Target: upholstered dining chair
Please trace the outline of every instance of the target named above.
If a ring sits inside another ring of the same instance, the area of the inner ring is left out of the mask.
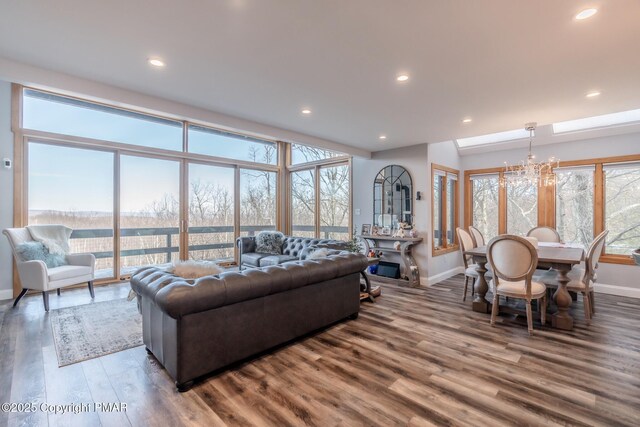
[[[91,298],[94,298],[93,284],[95,267],[95,256],[89,253],[77,254],[67,254],[65,258],[67,265],[50,268],[41,260],[24,260],[15,248],[22,243],[33,241],[32,236],[27,228],[9,228],[2,231],[8,239],[11,246],[22,286],[22,290],[14,302],[13,307],[17,305],[28,290],[36,290],[42,292],[45,311],[49,312],[49,304],[48,291],[55,289],[60,295],[60,288],[87,282]]]
[[[539,242],[543,242],[560,243],[561,239],[559,234],[555,228],[544,226],[535,227],[528,231],[527,237],[532,237],[536,238]]]
[[[478,277],[477,264],[472,264],[472,257],[463,253],[466,251],[472,249],[475,247],[472,236],[465,230],[457,226],[456,231],[460,245],[460,250],[463,258],[463,262],[465,270],[465,279],[463,301],[466,301],[466,298],[469,280],[471,280],[472,297],[474,294],[474,280]],[[490,271],[487,271],[484,276],[488,278],[492,277]]]
[[[487,246],[487,257],[493,271],[493,304],[490,324],[493,326],[499,311],[499,297],[503,296],[518,299],[525,299],[526,305],[527,323],[529,334],[533,334],[533,325],[531,300],[543,300],[540,306],[541,323],[544,324],[546,320],[546,308],[547,304],[546,287],[543,283],[532,280],[538,260],[537,252],[533,245],[524,238],[512,235],[501,235],[492,239]]]
[[[571,280],[567,285],[567,290],[570,292],[582,293],[583,297],[584,313],[585,319],[589,324],[595,311],[595,298],[594,285],[597,279],[596,271],[598,267],[599,259],[603,251],[606,239],[609,231],[605,230],[594,239],[587,251],[584,269],[578,267],[573,269],[568,275]],[[555,287],[559,286],[557,279],[558,273],[552,270],[539,277],[544,284],[551,287]]]
[[[480,230],[473,226],[469,226],[468,228],[471,235],[474,241],[475,247],[478,247],[485,246],[485,241],[484,237],[480,231]]]

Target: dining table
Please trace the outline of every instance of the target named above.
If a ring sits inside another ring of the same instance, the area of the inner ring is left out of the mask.
[[[552,269],[558,272],[557,278],[558,286],[553,296],[557,311],[551,315],[552,327],[564,330],[573,330],[573,318],[569,310],[573,300],[567,289],[567,284],[571,279],[567,276],[574,266],[581,263],[584,258],[585,252],[583,248],[578,246],[559,243],[547,243],[539,242],[537,249],[538,258],[537,269]],[[487,246],[480,246],[463,252],[472,257],[475,264],[478,275],[474,283],[475,296],[472,305],[472,309],[477,312],[490,313],[492,304],[485,298],[489,288],[485,275],[487,271]]]

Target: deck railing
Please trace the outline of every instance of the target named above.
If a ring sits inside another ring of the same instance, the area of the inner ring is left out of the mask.
[[[165,236],[166,246],[146,248],[123,249],[119,252],[122,257],[162,254],[166,254],[166,262],[171,262],[172,254],[179,252],[179,247],[172,244],[173,236],[179,235],[179,227],[151,227],[147,228],[122,228],[120,232],[121,237],[136,237]],[[113,238],[113,229],[74,229],[71,235],[71,239]],[[206,226],[204,227],[189,227],[188,231],[190,235],[234,233],[234,226]],[[197,251],[233,248],[236,242],[222,242],[220,243],[199,244],[189,245],[189,251]],[[275,230],[275,225],[246,225],[240,227],[240,233],[251,236],[262,230]],[[332,226],[324,226],[320,228],[324,239],[328,238],[333,233],[343,233],[348,235],[348,227]],[[113,258],[113,251],[96,251],[92,252],[97,259]],[[292,231],[297,232],[315,232],[314,226],[294,226]]]

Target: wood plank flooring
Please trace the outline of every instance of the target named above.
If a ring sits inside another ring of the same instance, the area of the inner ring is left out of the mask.
[[[489,316],[471,311],[469,301],[462,303],[462,275],[428,288],[414,289],[383,284],[383,295],[373,304],[364,302],[359,319],[340,324],[204,380],[187,393],[176,393],[173,383],[161,366],[140,347],[58,369],[49,319],[43,310],[41,295],[26,296],[16,310],[7,300],[0,305],[0,402],[30,402],[56,404],[100,402],[127,402],[127,412],[94,412],[78,414],[26,413],[0,413],[0,425],[67,426],[194,426],[381,425],[385,426],[480,425],[640,425],[640,300],[596,294],[597,313],[590,327],[584,323],[581,300],[574,305],[575,329],[569,333],[534,324],[534,337],[528,337],[525,320],[520,317],[501,316],[495,328],[489,325]],[[51,309],[91,302],[87,289],[74,289],[51,295]],[[95,302],[125,297],[128,292],[128,283],[97,288]]]

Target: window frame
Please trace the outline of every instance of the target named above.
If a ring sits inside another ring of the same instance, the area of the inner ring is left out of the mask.
[[[585,166],[595,166],[594,177],[594,236],[598,235],[605,230],[606,220],[605,216],[606,206],[605,181],[604,166],[610,164],[640,161],[640,154],[565,161],[561,161],[557,167],[562,168]],[[556,185],[538,188],[538,226],[556,227]],[[464,211],[464,223],[467,228],[473,224],[471,175],[498,173],[501,179],[504,174],[504,167],[491,168],[468,170],[464,171],[464,200],[465,206]],[[634,265],[634,262],[630,255],[608,254],[605,245],[603,253],[600,258],[600,262],[613,264]],[[501,186],[499,190],[499,234],[506,234],[506,188]]]
[[[432,257],[438,256],[457,251],[459,248],[459,244],[456,229],[459,225],[459,192],[460,174],[459,170],[433,163],[431,163],[431,239]],[[443,185],[439,187],[441,204],[439,211],[440,217],[442,220],[442,225],[441,236],[444,236],[441,246],[436,247],[434,234],[435,226],[435,214],[436,212],[434,187],[436,176],[444,176]],[[455,181],[453,198],[454,222],[452,229],[453,233],[453,242],[448,244],[446,236],[448,225],[449,213],[449,201],[447,197],[447,190],[450,179],[449,174],[456,175],[457,179],[451,181]]]

